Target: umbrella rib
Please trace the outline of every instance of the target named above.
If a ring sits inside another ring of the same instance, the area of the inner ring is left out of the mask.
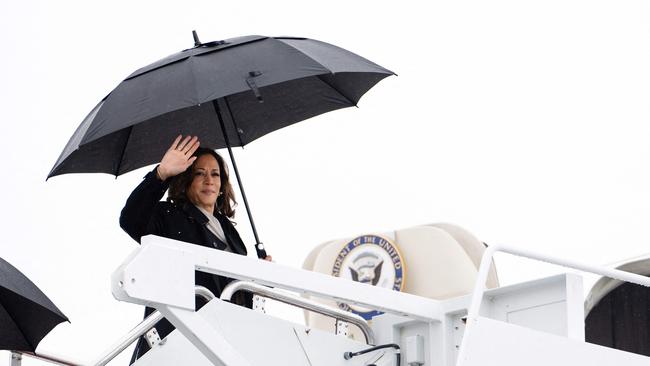
[[[195,62],[194,54],[193,56],[192,56],[188,59],[188,63],[190,63],[189,68],[192,79],[192,84],[194,88],[194,99],[196,103],[200,105],[201,104],[201,100],[198,85],[198,79],[193,66]]]
[[[335,91],[352,105],[356,107],[357,107],[357,103],[355,102],[341,91],[334,86],[333,85],[322,78],[321,75],[316,75],[317,78],[328,86]],[[323,74],[326,75],[335,75],[335,73],[333,72],[327,67],[321,63],[316,60],[312,58],[312,60],[328,71],[330,71],[329,74]],[[297,48],[293,46],[289,45],[291,47],[295,49],[304,54],[304,52]]]
[[[121,152],[116,171],[115,172],[115,173],[116,180],[119,174],[126,148],[130,139],[134,125],[130,126],[127,137]]]
[[[234,116],[233,116],[227,96],[225,96],[224,99],[225,104],[231,121],[234,127],[240,143],[240,145],[243,149],[244,145],[244,144],[241,138],[241,134],[239,133],[239,129],[236,123]]]
[[[356,107],[358,107],[356,102],[355,102],[341,91],[330,83],[322,78],[321,75],[317,75],[317,78],[328,86],[335,91],[344,98],[352,105]],[[334,73],[330,74],[333,75],[333,74]]]

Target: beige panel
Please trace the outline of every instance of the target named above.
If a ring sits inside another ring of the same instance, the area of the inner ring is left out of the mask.
[[[478,239],[468,231],[456,225],[445,223],[435,223],[430,225],[444,230],[448,233],[461,245],[476,267],[478,269],[480,265],[483,254],[485,251],[486,247],[484,243]],[[499,286],[497,272],[493,261],[486,282],[488,288],[495,288]]]
[[[332,243],[332,241],[328,241],[317,246],[310,252],[305,260],[304,260],[302,268],[313,271],[316,259],[320,254],[321,250],[326,246]]]
[[[445,299],[466,294],[472,290],[477,272],[476,268],[463,250],[453,237],[443,230],[438,228],[421,226],[397,231],[395,234],[397,245],[404,258],[405,266],[405,285],[404,292],[435,299]]]

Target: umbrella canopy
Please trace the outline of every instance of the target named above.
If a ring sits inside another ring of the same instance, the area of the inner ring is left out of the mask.
[[[18,351],[34,352],[39,342],[58,324],[68,320],[66,316],[24,275],[9,263],[0,258],[0,349]]]
[[[66,173],[101,172],[117,175],[158,162],[174,138],[179,134],[199,136],[202,146],[216,149],[231,146],[242,146],[272,131],[329,111],[356,105],[362,95],[378,82],[393,73],[355,54],[338,47],[312,39],[284,37],[247,36],[203,44],[197,41],[195,47],[172,55],[134,72],[121,83],[92,110],[73,135],[49,174],[47,178]],[[221,128],[217,114],[220,118],[225,128]]]

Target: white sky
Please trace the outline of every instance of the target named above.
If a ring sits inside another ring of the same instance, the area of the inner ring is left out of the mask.
[[[141,307],[115,301],[110,292],[110,275],[136,245],[117,225],[122,203],[149,168],[116,178],[106,175],[67,175],[44,180],[72,133],[93,106],[134,69],[193,45],[191,31],[196,28],[203,42],[250,34],[303,36],[332,43],[359,54],[400,74],[382,81],[361,100],[359,106],[320,116],[264,137],[235,152],[261,238],[277,262],[299,267],[311,248],[324,241],[372,231],[386,231],[432,222],[451,222],[464,227],[486,242],[508,244],[595,264],[610,263],[649,252],[647,226],[650,221],[650,176],[648,172],[650,124],[650,7],[648,1],[548,0],[544,1],[498,0],[444,0],[429,2],[339,1],[317,2],[276,0],[272,1],[100,1],[1,1],[0,6],[0,101],[2,108],[1,183],[4,211],[1,222],[0,256],[22,270],[67,314],[73,323],[58,326],[41,344],[38,350],[53,351],[84,361],[92,360],[141,319]],[[501,281],[508,283],[552,273],[558,270],[504,257],[498,262]],[[241,204],[236,218],[245,241],[254,242]],[[0,365],[8,363],[8,354],[0,351]],[[113,364],[126,364],[129,353]]]

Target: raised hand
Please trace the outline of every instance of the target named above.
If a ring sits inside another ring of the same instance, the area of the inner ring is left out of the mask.
[[[192,156],[192,155],[198,148],[200,144],[197,137],[186,136],[183,140],[183,135],[179,135],[172,144],[163,157],[157,169],[157,173],[160,178],[164,180],[179,174],[186,170],[197,158]]]

